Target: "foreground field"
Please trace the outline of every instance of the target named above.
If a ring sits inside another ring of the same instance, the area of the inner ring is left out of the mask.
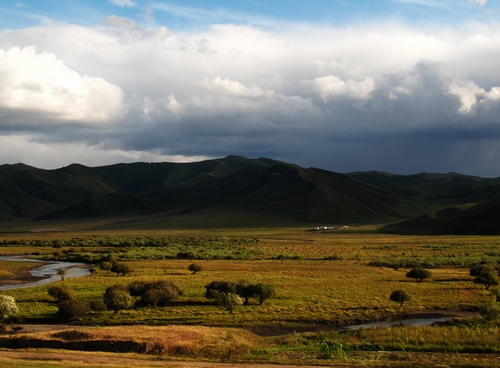
[[[493,294],[482,285],[474,284],[468,268],[482,261],[498,265],[500,237],[417,237],[375,234],[366,229],[361,232],[338,231],[316,232],[305,229],[283,229],[241,230],[99,233],[90,234],[80,233],[5,234],[0,245],[0,254],[33,254],[44,258],[90,260],[95,263],[110,257],[130,267],[133,271],[121,276],[96,268],[92,276],[58,282],[70,289],[78,300],[88,302],[102,299],[105,289],[114,284],[127,285],[134,281],[170,280],[183,289],[184,294],[169,305],[155,308],[142,305],[115,313],[111,311],[93,312],[80,319],[78,324],[96,326],[151,325],[149,326],[189,325],[196,329],[213,328],[245,328],[216,339],[236,344],[236,336],[243,338],[245,343],[215,350],[205,349],[206,355],[185,349],[172,350],[172,342],[160,349],[160,357],[196,358],[286,363],[317,364],[378,365],[382,361],[387,367],[392,359],[401,364],[406,358],[408,366],[431,365],[436,361],[428,354],[439,354],[443,362],[449,361],[451,366],[496,366],[500,349],[499,330],[495,321],[454,322],[453,326],[416,328],[408,327],[355,331],[338,331],[339,327],[356,322],[393,319],[414,311],[465,311],[475,313],[485,306],[495,304]],[[265,283],[275,286],[277,296],[260,305],[253,299],[249,305],[237,307],[232,315],[205,298],[205,285],[214,280],[237,282],[244,279],[252,283]],[[47,292],[49,285],[34,288],[11,290],[1,293],[15,297],[19,308],[18,321],[26,323],[58,323],[57,306]],[[431,270],[432,278],[419,283],[405,277],[410,265],[423,265]],[[389,300],[390,292],[402,288],[413,297],[400,308],[398,304]],[[133,352],[154,354],[154,349],[146,347],[149,341],[128,335],[124,340],[137,342],[143,348]],[[63,340],[69,336],[30,336],[23,334],[23,339]],[[194,261],[203,269],[194,275],[187,269]],[[73,335],[73,340],[89,341],[88,332]],[[122,327],[110,327],[116,330],[104,330],[108,339],[112,331],[137,331]],[[10,346],[6,342],[9,335],[2,339],[2,346]],[[191,259],[181,259],[187,253]],[[195,339],[191,339],[193,344],[199,347]]]

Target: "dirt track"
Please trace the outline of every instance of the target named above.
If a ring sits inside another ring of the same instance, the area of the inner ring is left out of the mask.
[[[90,354],[74,353],[45,352],[7,351],[0,351],[0,359],[9,359],[17,361],[29,360],[30,361],[41,361],[70,362],[84,365],[86,364],[93,367],[105,366],[110,367],[129,367],[133,366],[150,367],[174,368],[181,367],[206,368],[253,368],[257,367],[262,368],[316,368],[322,366],[288,365],[233,363],[217,363],[193,361],[169,361],[161,359],[143,359],[123,357],[118,354],[94,355]],[[333,366],[323,366],[327,368]]]

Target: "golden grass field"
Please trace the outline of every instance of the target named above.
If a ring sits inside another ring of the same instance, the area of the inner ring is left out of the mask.
[[[100,326],[75,335],[83,340],[96,339],[109,340],[117,336],[128,341],[138,340],[134,335],[147,336],[147,330],[163,339],[143,338],[144,352],[155,355],[150,341],[163,344],[160,357],[223,359],[246,361],[332,365],[336,364],[378,366],[384,361],[387,367],[393,358],[402,365],[407,354],[409,366],[420,366],[419,360],[432,367],[432,354],[442,354],[443,361],[450,361],[450,366],[496,366],[500,350],[499,329],[496,322],[477,322],[444,327],[370,329],[359,332],[338,332],[339,326],[355,322],[389,319],[406,312],[425,311],[477,311],[482,305],[495,303],[491,293],[482,285],[474,284],[469,273],[470,265],[482,260],[498,265],[500,237],[478,236],[405,236],[376,234],[369,229],[318,232],[293,228],[289,229],[265,229],[134,232],[7,234],[0,239],[33,241],[41,239],[98,239],[121,238],[140,239],[175,238],[176,245],[184,238],[192,240],[174,249],[189,250],[199,254],[215,254],[209,244],[217,244],[217,251],[228,259],[202,259],[194,261],[202,266],[202,271],[193,275],[187,268],[193,261],[176,259],[155,259],[169,251],[168,246],[154,249],[147,246],[123,248],[72,244],[55,249],[50,246],[1,246],[0,254],[14,254],[35,253],[45,255],[67,250],[104,253],[111,251],[125,263],[134,270],[129,274],[121,276],[98,269],[92,276],[60,282],[73,291],[78,300],[90,302],[101,298],[106,288],[116,283],[128,284],[137,280],[171,280],[184,290],[184,295],[168,306],[153,308],[141,306],[115,314],[111,311],[89,314],[80,321],[79,325]],[[276,288],[277,296],[261,305],[253,304],[235,308],[234,317],[204,297],[204,285],[215,280],[239,281],[243,279],[256,283],[270,283]],[[17,319],[29,323],[58,323],[56,305],[47,293],[49,285],[1,292],[15,297],[20,311]],[[408,268],[373,267],[368,264],[376,259],[393,261],[398,259],[435,262],[431,279],[419,283],[405,277]],[[390,293],[397,289],[405,289],[413,298],[402,306],[389,300]],[[175,332],[191,348],[175,348],[167,336],[175,328],[185,329]],[[326,355],[320,344],[326,341],[334,352]],[[193,239],[217,239],[217,242],[198,244]],[[205,349],[207,354],[200,353],[204,343],[220,347]],[[11,268],[1,268],[6,275],[13,272]],[[231,347],[216,345],[229,341]],[[49,339],[65,338],[49,335]]]

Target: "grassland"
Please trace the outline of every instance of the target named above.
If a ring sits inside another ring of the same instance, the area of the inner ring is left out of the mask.
[[[101,326],[102,332],[121,336],[122,340],[145,342],[119,332],[128,330],[123,325],[158,326],[186,326],[201,331],[207,328],[235,331],[247,330],[220,341],[236,341],[235,336],[243,336],[244,342],[234,347],[233,359],[244,361],[314,364],[380,365],[383,361],[386,367],[408,359],[407,366],[418,366],[420,361],[432,366],[431,354],[438,354],[452,366],[495,366],[500,352],[499,328],[497,322],[487,322],[479,319],[441,327],[373,329],[351,332],[337,330],[340,326],[355,322],[391,319],[406,313],[422,311],[477,311],[483,306],[494,302],[493,295],[481,285],[474,284],[469,273],[470,266],[482,261],[495,265],[500,264],[499,236],[405,236],[376,234],[370,228],[321,232],[282,228],[274,229],[154,231],[108,233],[104,232],[22,233],[4,234],[0,239],[0,254],[32,254],[43,258],[86,259],[95,262],[110,256],[130,266],[133,271],[124,277],[98,269],[90,276],[79,279],[66,279],[63,284],[72,290],[78,300],[90,302],[101,298],[106,288],[116,283],[127,284],[137,280],[171,280],[184,289],[184,295],[168,306],[153,308],[141,306],[115,314],[111,311],[94,312],[79,320],[80,325]],[[237,308],[233,317],[204,297],[204,285],[214,280],[238,281],[243,279],[256,283],[270,283],[276,288],[277,296],[261,305],[255,303]],[[57,306],[47,294],[48,285],[34,288],[11,290],[1,293],[14,296],[19,308],[18,322],[33,323],[58,323]],[[422,264],[431,269],[432,278],[421,283],[405,278],[407,270],[401,265]],[[413,298],[401,308],[389,300],[390,292],[397,289],[405,289]],[[219,360],[230,351],[225,347],[202,357]],[[164,356],[193,357],[202,355],[179,349],[180,353],[165,352]],[[186,269],[191,262],[200,263],[202,271],[194,275]],[[176,259],[178,252],[192,252],[197,260]],[[193,349],[199,348],[200,342],[193,341]]]

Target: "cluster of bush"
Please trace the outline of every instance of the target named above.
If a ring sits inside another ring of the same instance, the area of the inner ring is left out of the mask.
[[[491,286],[496,286],[500,284],[499,275],[500,277],[500,270],[484,261],[470,268],[469,275],[476,278],[472,281],[477,284],[481,284],[485,286],[486,290],[489,290]],[[420,267],[415,267],[406,273],[406,277],[415,279],[417,282],[421,282],[428,278],[432,277],[432,273],[428,270]],[[411,296],[404,290],[394,290],[390,296],[390,300],[400,303],[400,307],[402,307],[403,303],[410,300]],[[497,303],[500,302],[500,289],[492,289],[491,293],[495,298]],[[499,315],[500,317],[500,310]]]
[[[275,288],[271,285],[262,283],[252,284],[245,280],[241,280],[237,282],[238,283],[225,281],[213,281],[205,286],[206,291],[205,295],[207,299],[216,299],[225,294],[234,294],[244,299],[243,305],[250,305],[249,299],[252,298],[257,300],[258,304],[263,304],[265,300],[272,298],[276,295]]]
[[[127,286],[118,284],[107,288],[104,294],[103,299],[108,309],[117,312],[122,309],[127,309],[132,307],[135,303],[138,296],[140,303],[150,307],[165,306],[171,303],[172,300],[176,299],[183,294],[183,290],[174,283],[166,280],[158,280],[149,282],[143,281],[135,281]]]
[[[75,298],[71,290],[62,285],[53,285],[48,290],[48,294],[53,297],[58,305],[58,315],[62,320],[72,321],[80,318],[91,312],[92,309],[99,311],[106,309],[102,301],[97,301],[90,303],[79,301]]]
[[[60,239],[38,239],[34,240],[28,239],[8,239],[0,240],[0,246],[30,246],[51,247],[55,248],[80,246],[121,247],[145,247],[184,246],[189,246],[193,247],[211,245],[209,246],[224,245],[243,245],[258,244],[259,240],[255,238],[250,239],[246,238],[206,237],[197,238],[193,237],[143,237],[127,238],[111,237],[101,238],[93,236],[86,238],[76,237],[68,240]]]
[[[135,281],[127,285],[118,284],[108,287],[105,291],[102,300],[97,300],[90,303],[82,302],[75,299],[72,291],[62,285],[56,285],[49,288],[48,292],[55,300],[58,305],[58,316],[62,319],[70,321],[79,319],[92,311],[100,312],[106,310],[112,310],[116,313],[121,310],[131,308],[137,304],[155,308],[159,306],[166,306],[184,294],[183,290],[173,282],[168,280],[157,280],[155,281]],[[266,300],[275,297],[275,290],[272,285],[263,283],[253,284],[243,280],[238,282],[214,281],[206,285],[206,298],[215,300],[216,304],[223,307],[232,313],[235,306],[243,304],[248,305],[251,299],[255,299],[258,304],[262,304]]]
[[[58,249],[50,254],[44,254],[40,251],[36,251],[32,253],[44,260],[51,261],[82,262],[83,263],[97,263],[102,261],[111,254],[122,260],[151,259],[157,260],[176,259],[201,260],[235,260],[254,259],[259,257],[263,251],[226,247],[211,247],[207,246],[193,250],[186,250],[184,246],[174,246],[170,247],[164,246],[143,246],[141,247],[129,247],[93,249],[81,248],[71,248],[60,251]],[[193,247],[186,247],[190,249]]]
[[[116,260],[112,259],[113,260],[102,262],[100,263],[99,268],[102,270],[116,273],[119,277],[120,275],[124,276],[129,273],[133,271],[132,270],[128,265],[121,263],[117,262]]]

